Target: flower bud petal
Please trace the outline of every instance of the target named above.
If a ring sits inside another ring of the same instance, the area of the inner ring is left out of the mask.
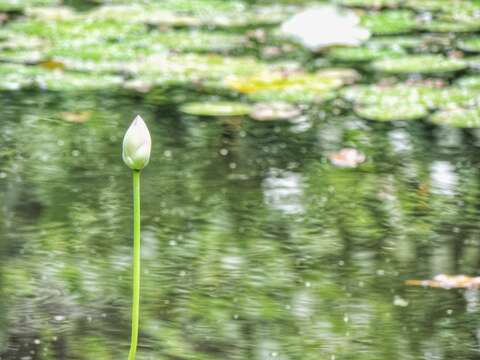
[[[127,166],[134,170],[142,170],[148,163],[150,158],[151,148],[151,139],[149,131],[144,121],[140,116],[136,116],[136,117],[128,129],[124,137],[123,144],[123,149],[122,156],[124,161]]]

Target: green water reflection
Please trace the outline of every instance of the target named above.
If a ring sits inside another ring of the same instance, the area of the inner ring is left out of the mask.
[[[6,94],[2,97],[1,152],[1,335],[2,359],[118,359],[126,356],[129,323],[131,228],[130,173],[120,160],[121,136],[136,111],[149,122],[154,143],[154,156],[143,177],[143,286],[140,359],[475,359],[478,355],[478,294],[474,291],[453,291],[405,287],[404,279],[427,278],[440,272],[477,274],[480,261],[478,215],[479,211],[478,134],[474,131],[446,130],[419,123],[371,124],[346,115],[320,114],[319,109],[312,110],[301,124],[254,123],[244,118],[205,121],[175,113],[170,106],[156,107],[113,94],[79,95],[68,99],[53,94]],[[367,163],[358,169],[336,169],[325,158],[333,149],[355,145],[369,157]],[[67,123],[58,116],[72,105],[92,112],[90,120],[83,124]]]

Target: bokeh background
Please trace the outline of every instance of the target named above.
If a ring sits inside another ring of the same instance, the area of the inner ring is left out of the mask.
[[[143,268],[139,360],[380,360],[471,360],[479,358],[479,296],[472,279],[411,286],[408,280],[432,279],[441,274],[478,276],[480,261],[480,131],[480,75],[480,2],[462,0],[340,0],[336,2],[184,0],[132,1],[0,0],[0,360],[114,360],[126,358],[129,344],[132,234],[131,173],[121,160],[121,139],[132,118],[139,113],[147,122],[154,140],[151,162],[142,175]]]

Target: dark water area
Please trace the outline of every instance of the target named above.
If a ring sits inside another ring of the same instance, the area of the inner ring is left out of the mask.
[[[161,86],[145,94],[116,89],[51,91],[34,89],[2,90],[0,103],[0,360],[127,359],[130,331],[132,227],[131,173],[121,160],[121,139],[134,116],[140,114],[149,126],[153,141],[151,162],[142,175],[142,295],[138,359],[193,360],[369,360],[386,359],[407,360],[480,359],[480,297],[476,288],[449,289],[407,285],[409,279],[431,279],[439,274],[480,276],[480,133],[476,127],[464,128],[438,125],[427,121],[372,121],[361,117],[339,93],[329,101],[302,106],[302,114],[291,121],[256,121],[247,116],[197,116],[181,112],[181,105],[193,101],[219,99],[243,101],[241,96],[177,85]],[[335,167],[328,155],[343,148],[355,148],[365,154],[366,162],[355,168]],[[358,83],[374,84],[385,77],[359,63],[349,64],[362,76]],[[434,78],[452,84],[476,71],[468,70]],[[322,62],[322,56],[308,54],[300,60],[307,66]],[[430,79],[425,74],[413,76],[416,82]],[[404,74],[386,80],[406,82]],[[345,67],[345,63],[333,61],[329,65]]]
[[[438,273],[477,275],[480,260],[478,215],[479,209],[478,136],[474,131],[444,130],[412,122],[398,125],[367,123],[348,114],[334,115],[314,109],[301,124],[254,123],[244,118],[198,120],[147,104],[105,94],[78,97],[74,101],[93,111],[92,119],[82,125],[62,122],[48,114],[61,110],[64,99],[47,95],[22,94],[2,100],[1,235],[1,326],[3,359],[113,359],[125,356],[129,335],[131,224],[131,175],[120,159],[121,136],[136,111],[146,118],[152,133],[154,155],[142,178],[143,268],[140,359],[365,359],[398,357],[408,359],[475,359],[478,348],[478,295],[476,290],[449,290],[407,287],[404,280],[429,278]],[[326,159],[330,151],[356,144],[369,158],[360,169],[335,169]]]

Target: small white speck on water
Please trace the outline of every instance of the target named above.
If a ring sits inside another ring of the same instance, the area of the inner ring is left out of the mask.
[[[186,271],[182,270],[183,271],[180,271],[179,275],[182,277],[186,276]]]
[[[278,353],[276,352],[272,352],[271,355],[273,357],[277,357],[278,355]]]
[[[231,162],[229,165],[230,169],[236,169],[237,168],[237,164],[235,162]]]
[[[349,318],[347,314],[345,314],[343,320],[346,324],[347,323],[349,322]]]
[[[39,339],[34,339],[34,343],[35,345],[39,345],[41,342],[41,340]]]
[[[452,315],[453,311],[452,309],[449,309],[445,312],[449,315]]]
[[[178,243],[174,240],[170,240],[169,243],[170,246],[176,246],[177,244]]]
[[[58,340],[58,337],[57,336],[53,336],[52,338],[52,342],[53,340],[54,342]]]
[[[345,262],[342,260],[341,259],[338,263],[339,266],[344,266]]]
[[[7,173],[3,172],[0,172],[0,178],[4,179],[5,178],[7,177]]]
[[[72,156],[77,157],[80,155],[80,151],[78,150],[73,150],[72,152]]]
[[[239,320],[239,315],[238,314],[234,314],[233,317],[233,319],[237,320],[238,318]]]
[[[220,150],[220,154],[223,156],[229,155],[227,154],[229,153],[228,149],[223,148]]]
[[[163,153],[166,158],[170,158],[172,156],[172,152],[169,150],[165,150],[164,153]]]
[[[364,282],[363,281],[359,281],[358,284],[359,287],[363,288],[364,286]]]
[[[385,275],[385,271],[382,269],[378,269],[380,270],[376,270],[378,271],[376,272],[378,276],[383,276]]]
[[[311,287],[311,283],[307,281],[306,283],[305,281],[305,287]]]
[[[57,321],[64,321],[66,317],[62,315],[56,315],[55,317],[54,315],[54,320]]]

